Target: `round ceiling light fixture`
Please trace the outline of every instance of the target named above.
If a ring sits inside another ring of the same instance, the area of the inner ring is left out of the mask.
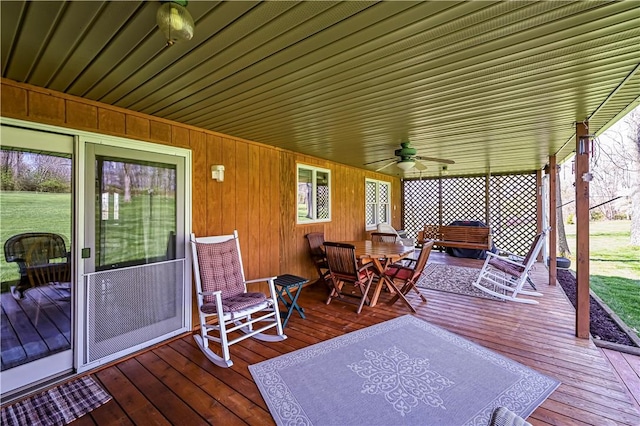
[[[186,8],[188,1],[184,0],[179,0],[175,1],[167,1],[162,3],[156,14],[157,24],[160,29],[164,34],[167,40],[167,46],[171,46],[176,42],[185,40],[189,40],[193,37],[194,27],[194,21],[190,14]]]
[[[415,161],[411,159],[403,159],[396,163],[398,167],[405,171],[407,171],[411,169],[415,166]]]

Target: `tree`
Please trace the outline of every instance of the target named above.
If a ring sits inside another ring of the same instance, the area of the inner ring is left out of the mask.
[[[598,143],[598,153],[593,166],[595,181],[599,181],[606,176],[605,184],[599,186],[607,189],[609,195],[613,195],[612,188],[619,193],[628,194],[631,204],[630,212],[631,220],[631,236],[630,243],[634,246],[640,246],[640,107],[637,107],[625,117],[622,130],[611,129],[604,133],[611,143]],[[608,172],[601,170],[609,168]],[[600,187],[596,184],[596,188]]]
[[[631,172],[632,176],[631,181],[632,188],[631,189],[631,217],[632,221],[631,228],[631,245],[636,246],[640,246],[640,111],[637,107],[632,113],[630,119],[632,123],[630,135],[632,152],[635,162],[635,167]]]
[[[565,230],[564,223],[562,204],[562,197],[561,182],[560,178],[561,174],[558,167],[557,174],[556,188],[557,206],[558,204],[556,221],[557,225],[558,251],[561,257],[567,257],[571,252],[568,243]]]

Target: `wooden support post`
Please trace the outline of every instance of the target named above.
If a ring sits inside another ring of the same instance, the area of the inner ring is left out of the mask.
[[[549,234],[549,245],[548,249],[549,263],[549,285],[555,285],[557,281],[557,179],[558,169],[555,155],[549,156],[549,168],[548,166],[549,180],[549,225],[550,229]]]
[[[537,169],[536,174],[536,223],[537,233],[542,232],[543,228],[543,198],[542,200],[543,188],[542,171]],[[543,251],[541,250],[538,254],[537,261],[540,262],[544,261],[543,256]]]
[[[441,175],[438,179],[438,225],[441,226],[443,225],[443,200],[442,181],[442,177]]]
[[[577,245],[576,249],[577,293],[576,326],[576,336],[580,338],[589,338],[590,324],[590,299],[589,290],[590,284],[589,259],[590,255],[589,248],[589,183],[590,177],[589,170],[590,146],[591,142],[588,136],[588,123],[583,122],[576,125],[575,185],[576,221]]]
[[[485,222],[488,227],[492,227],[491,218],[491,211],[490,207],[491,203],[490,190],[491,178],[491,174],[492,173],[488,172],[485,178]]]

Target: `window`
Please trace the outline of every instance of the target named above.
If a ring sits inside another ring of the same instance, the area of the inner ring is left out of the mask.
[[[297,165],[297,223],[304,223],[323,222],[330,221],[331,217],[330,204],[330,171],[328,170],[305,165]]]
[[[365,195],[366,203],[365,207],[366,225],[367,230],[375,229],[378,223],[390,223],[391,218],[390,213],[390,201],[391,187],[389,182],[366,179],[365,184]]]

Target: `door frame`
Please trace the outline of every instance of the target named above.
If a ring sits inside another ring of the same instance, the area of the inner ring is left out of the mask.
[[[99,365],[93,364],[83,367],[82,356],[85,350],[83,331],[85,324],[81,323],[85,316],[80,310],[82,306],[81,301],[84,296],[83,284],[85,273],[81,247],[86,236],[85,204],[86,206],[85,194],[86,186],[84,178],[87,167],[94,167],[85,163],[86,143],[111,146],[115,148],[124,148],[182,157],[184,158],[184,241],[176,241],[177,245],[183,243],[185,248],[184,319],[185,329],[192,330],[192,280],[190,251],[186,249],[192,225],[192,153],[190,149],[119,137],[45,124],[4,117],[0,117],[0,124],[32,130],[66,135],[74,138],[74,147],[73,160],[74,174],[73,215],[75,219],[73,226],[72,256],[75,267],[73,271],[76,285],[72,309],[72,326],[74,341],[72,345],[73,353],[73,369],[78,373],[90,370]],[[155,343],[151,341],[147,346]]]

